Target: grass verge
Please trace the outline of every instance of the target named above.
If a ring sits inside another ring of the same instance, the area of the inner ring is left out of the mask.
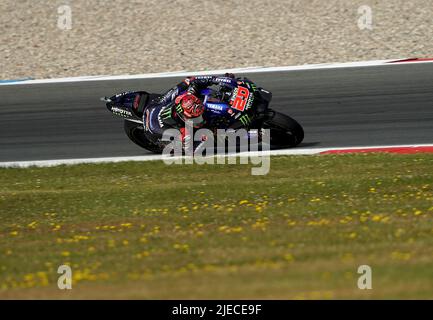
[[[363,154],[359,155],[272,157],[270,174],[263,176],[251,176],[251,165],[167,165],[157,162],[63,166],[51,168],[0,169],[0,298],[209,298],[312,299],[343,298],[433,298],[433,155]],[[61,291],[57,287],[57,267],[63,264],[71,265],[73,273],[73,289]],[[373,270],[373,290],[358,290],[358,266],[368,264]]]

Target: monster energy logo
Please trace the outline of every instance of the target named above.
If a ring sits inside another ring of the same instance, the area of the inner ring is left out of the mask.
[[[171,108],[165,108],[167,109],[162,109],[161,113],[160,114],[161,118],[170,118],[171,116]]]
[[[239,119],[244,126],[246,126],[250,124],[251,122],[251,121],[249,116],[245,114],[246,115],[242,115]]]

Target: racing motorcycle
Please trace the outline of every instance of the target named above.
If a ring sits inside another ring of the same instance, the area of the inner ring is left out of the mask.
[[[203,117],[205,121],[205,128],[212,130],[228,128],[232,122],[239,120],[246,123],[250,133],[259,135],[258,141],[261,141],[261,132],[267,131],[262,129],[269,129],[270,149],[294,147],[301,143],[304,137],[304,130],[297,121],[287,115],[273,110],[269,107],[272,97],[272,93],[256,85],[250,80],[246,78],[237,78],[237,88],[228,88],[220,86],[211,86],[198,93],[205,107]],[[162,153],[167,142],[158,139],[156,143],[146,136],[143,124],[143,114],[147,106],[151,105],[153,100],[162,95],[143,91],[127,91],[108,97],[101,98],[106,104],[107,109],[115,115],[124,118],[124,131],[131,141],[143,148],[155,153]],[[247,116],[244,111],[252,109],[254,117]]]

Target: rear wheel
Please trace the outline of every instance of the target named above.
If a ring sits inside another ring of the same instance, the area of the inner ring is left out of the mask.
[[[269,129],[270,129],[270,143],[272,148],[292,147],[296,146],[302,142],[304,138],[304,131],[301,125],[297,121],[290,117],[284,114],[274,111],[269,110],[271,113],[269,119],[265,121],[263,127]]]
[[[162,147],[152,142],[145,136],[142,124],[137,123],[125,120],[124,123],[124,128],[125,132],[131,141],[132,141],[139,146],[148,150],[154,153],[162,153],[163,149]]]

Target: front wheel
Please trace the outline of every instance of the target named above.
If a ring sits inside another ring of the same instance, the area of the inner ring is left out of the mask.
[[[131,141],[138,145],[139,146],[150,151],[154,153],[158,153],[159,154],[163,152],[163,148],[160,146],[152,142],[145,136],[142,124],[137,123],[125,120],[124,123],[124,128],[125,132]]]
[[[304,131],[301,125],[297,121],[290,117],[284,114],[272,110],[268,110],[270,111],[269,118],[263,123],[263,128],[270,129],[270,142],[271,148],[275,148],[294,147],[298,145],[303,141],[304,137]]]

